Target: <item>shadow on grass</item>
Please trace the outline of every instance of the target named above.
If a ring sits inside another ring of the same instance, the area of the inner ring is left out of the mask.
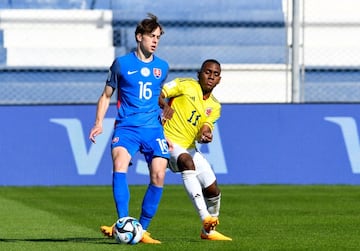
[[[63,242],[82,243],[104,244],[117,244],[113,239],[97,238],[76,237],[75,237],[73,238],[38,238],[40,239],[32,238],[22,238],[24,239],[16,238],[0,238],[0,242],[45,242],[56,242],[60,243]]]

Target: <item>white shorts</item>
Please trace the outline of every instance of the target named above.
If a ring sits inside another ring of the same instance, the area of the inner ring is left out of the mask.
[[[174,143],[173,144],[173,149],[170,153],[170,158],[168,166],[171,171],[176,172],[180,172],[180,171],[177,165],[177,159],[179,155],[183,153],[187,153],[191,155],[194,162],[196,171],[197,173],[197,177],[202,186],[202,188],[205,188],[212,184],[216,179],[216,177],[212,168],[210,164],[205,158],[196,148],[190,149],[186,149]]]

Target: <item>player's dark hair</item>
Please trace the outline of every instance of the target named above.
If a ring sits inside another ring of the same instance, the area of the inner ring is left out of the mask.
[[[148,18],[142,20],[137,26],[135,32],[135,38],[136,40],[136,35],[140,33],[141,34],[152,33],[155,29],[159,27],[161,32],[161,35],[164,34],[164,30],[162,26],[159,22],[157,16],[154,15],[150,13],[148,13]]]
[[[204,61],[201,66],[200,71],[201,72],[206,64],[210,62],[210,63],[214,63],[218,65],[219,65],[219,66],[221,70],[221,66],[220,62],[215,59],[208,59]]]

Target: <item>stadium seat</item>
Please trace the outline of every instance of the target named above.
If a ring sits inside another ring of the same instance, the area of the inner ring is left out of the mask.
[[[111,12],[96,10],[94,11],[84,10],[5,10],[1,12],[3,19],[2,25],[4,34],[3,45],[7,50],[7,66],[14,67],[85,67],[89,68],[94,67],[105,67],[113,60],[115,49],[113,45],[113,37],[111,23]],[[48,25],[49,20],[52,20],[52,24],[56,25],[56,29]],[[14,18],[20,21],[13,22]]]
[[[0,9],[5,9],[10,8],[10,5],[9,0],[0,0]]]
[[[112,47],[75,48],[61,48],[37,47],[39,48],[31,47],[25,47],[19,48],[12,47],[7,49],[7,66],[16,67],[46,67],[61,68],[63,67],[88,68],[88,69],[108,66],[113,60],[115,49]]]
[[[4,32],[1,28],[0,30],[0,47],[3,47],[4,45],[4,33],[3,35]]]
[[[217,45],[224,46],[222,45],[254,46],[258,46],[262,45],[267,46],[286,46],[287,38],[285,29],[282,27],[258,27],[254,28],[238,27],[177,27],[171,26],[169,27],[165,27],[165,32],[160,42],[161,46],[168,45]],[[118,41],[121,41],[121,45],[128,47],[135,47],[134,28],[120,28],[118,30],[119,37]]]
[[[221,1],[211,0],[206,2],[206,4],[202,1],[192,1],[188,0],[182,1],[176,1],[160,0],[154,1],[132,0],[124,0],[120,1],[113,1],[112,8],[115,10],[135,10],[134,6],[138,10],[159,10],[156,12],[177,12],[181,11],[185,12],[198,13],[198,14],[203,13],[213,12],[222,13],[226,12],[232,9],[240,10],[265,9],[271,10],[276,9],[281,9],[282,5],[282,1],[276,0],[231,0]]]
[[[287,61],[286,52],[283,46],[221,46],[215,45],[211,46],[201,45],[196,45],[192,46],[160,46],[157,52],[157,55],[167,60],[171,66],[178,68],[183,65],[185,68],[192,67],[197,67],[204,60],[208,58],[213,58],[217,59],[224,64],[283,64]]]
[[[158,55],[168,59],[171,65],[183,66],[187,68],[200,62],[211,55],[224,63],[235,64],[278,64],[286,62],[287,37],[281,0],[258,0],[250,1],[246,0],[212,1],[203,2],[199,1],[181,1],[171,2],[164,0],[152,2],[145,2],[141,0],[126,0],[119,2],[114,2],[112,7],[113,11],[113,30],[114,47],[125,47],[128,51],[136,46],[134,38],[134,27],[141,16],[145,17],[148,12],[156,14],[165,28],[165,34],[161,40]]]
[[[124,55],[126,53],[130,51],[128,50],[124,47],[115,47],[115,57],[118,56]]]
[[[123,55],[135,48],[134,29],[140,19],[150,12],[158,16],[165,29],[165,33],[160,42],[160,46],[156,54],[169,62],[171,69],[168,79],[180,76],[197,77],[192,76],[203,60],[209,58],[215,58],[224,64],[282,64],[286,62],[287,38],[281,0],[232,0],[222,1],[210,0],[206,2],[185,0],[179,1],[158,0],[154,1],[132,0],[111,1],[75,0],[47,0],[16,0],[8,1],[0,0],[0,4],[11,4],[11,8],[40,9],[112,9],[100,26],[96,23],[98,19],[96,15],[90,18],[84,16],[89,29],[78,32],[73,25],[64,26],[73,20],[70,16],[55,17],[55,21],[63,23],[61,32],[57,34],[57,30],[35,29],[23,32],[15,29],[6,30],[4,40],[0,30],[0,65],[35,69],[28,71],[0,71],[0,78],[6,85],[6,91],[11,92],[18,89],[20,85],[25,94],[15,98],[17,103],[91,103],[96,101],[106,78],[107,67],[111,64],[113,57]],[[16,102],[8,97],[0,95],[0,99],[6,103]],[[86,89],[85,93],[77,90]]]
[[[91,103],[98,99],[104,85],[107,75],[107,70],[72,70],[50,69],[42,69],[44,70],[39,69],[33,70],[26,70],[28,69],[14,71],[8,70],[8,71],[0,69],[1,88],[0,97],[0,104],[42,104],[63,103],[61,104]],[[9,93],[13,93],[13,95],[9,95]]]
[[[142,11],[138,9],[118,10],[117,9],[113,10],[114,26],[120,25],[122,26],[126,25],[133,26],[139,21],[139,17],[145,17],[148,12],[156,14],[164,25],[167,26],[176,24],[181,25],[185,24],[194,26],[201,25],[211,27],[211,26],[230,25],[236,26],[243,25],[268,25],[284,26],[284,17],[281,9],[271,10],[256,9],[252,10],[244,10],[232,9],[225,12],[218,12],[216,11],[200,13],[192,11],[193,12],[187,12],[182,9],[175,12],[170,12],[165,10],[157,9],[152,6]],[[230,5],[228,8],[232,8]]]
[[[7,53],[6,52],[6,48],[1,48],[0,46],[0,66],[5,66],[6,64],[6,57]]]
[[[53,29],[45,27],[41,27],[36,29],[28,29],[14,28],[6,30],[6,47],[29,48],[33,47],[36,48],[42,47],[43,48],[53,48],[57,47],[66,48],[83,48],[108,47],[112,47],[113,42],[112,39],[112,32],[111,27],[105,27],[101,29],[94,27],[76,27],[75,25],[72,27],[66,26],[62,28]],[[0,47],[1,45],[1,31],[0,33]]]
[[[348,69],[338,68],[323,68],[315,67],[313,68],[308,68],[306,72],[306,84],[304,87],[304,94],[305,92],[304,98],[306,102],[344,102],[345,99],[348,102],[359,102],[360,92],[359,84],[360,82],[360,72],[356,67]]]
[[[80,7],[82,0],[74,1],[64,1],[50,0],[46,1],[36,0],[11,0],[9,5],[14,9],[61,9],[76,8],[80,8]]]
[[[111,8],[111,4],[115,1],[109,0],[87,0],[87,5],[89,9],[106,9],[110,10]]]
[[[0,0],[0,8],[17,9],[111,9],[111,0],[72,0],[46,0],[48,1],[40,0]]]
[[[4,34],[3,30],[0,29],[0,66],[4,66],[6,63],[6,49],[4,47]]]

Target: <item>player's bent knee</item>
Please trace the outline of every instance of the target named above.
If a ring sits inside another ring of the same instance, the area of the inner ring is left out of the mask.
[[[195,165],[192,158],[189,154],[185,153],[184,153],[180,155],[179,156],[177,160],[177,165],[180,172],[188,170],[195,170]]]

